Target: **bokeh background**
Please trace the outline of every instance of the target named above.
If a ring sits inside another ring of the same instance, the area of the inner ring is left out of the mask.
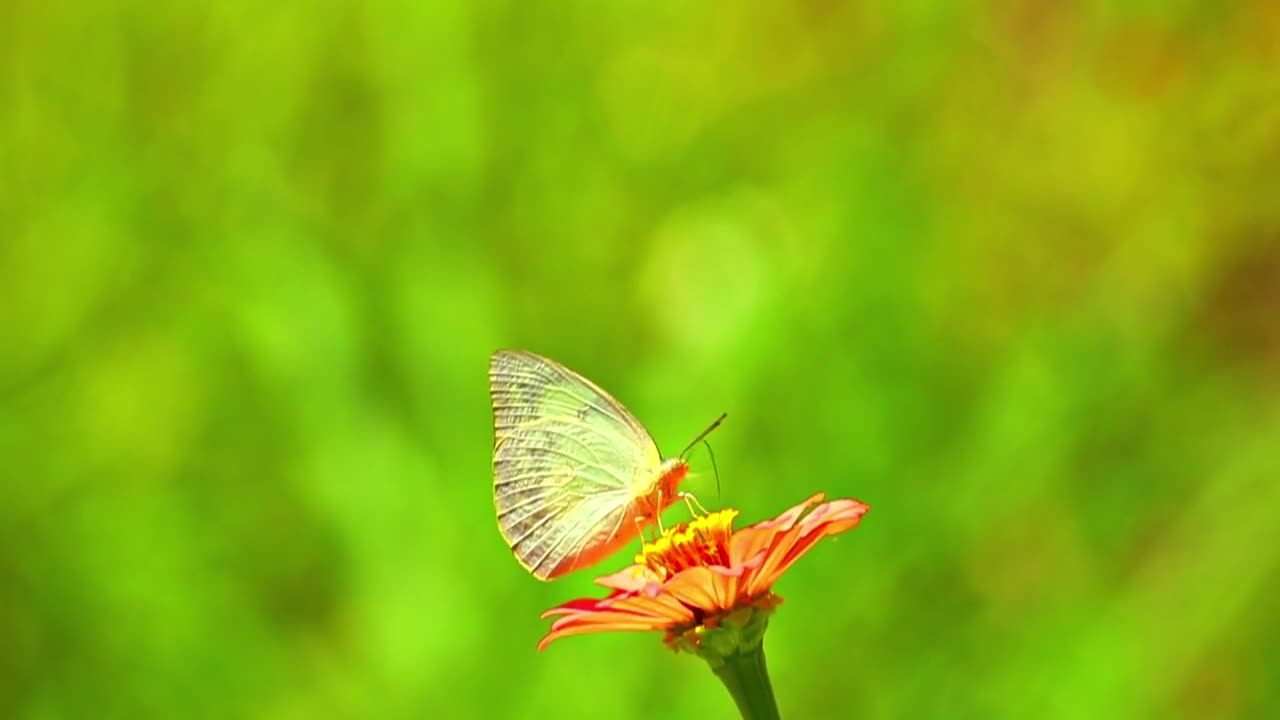
[[[527,347],[560,359],[612,391],[674,452],[721,411],[730,417],[713,438],[724,489],[718,498],[703,454],[687,490],[761,520],[817,491],[863,499],[874,508],[861,528],[813,551],[786,576],[766,647],[786,718],[1256,718],[1280,716],[1280,31],[1276,2],[759,2],[736,8],[710,3],[37,3],[0,4],[0,717],[11,718],[734,718],[731,699],[698,659],[668,653],[654,634],[575,637],[536,654],[544,608],[593,592],[590,572],[543,585],[522,572],[497,534],[491,496],[487,355],[497,347]]]

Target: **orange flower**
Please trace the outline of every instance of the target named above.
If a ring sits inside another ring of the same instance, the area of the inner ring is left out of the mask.
[[[716,659],[760,645],[769,614],[780,601],[771,589],[784,572],[820,539],[855,528],[869,508],[859,501],[843,499],[823,503],[821,492],[775,518],[735,531],[731,525],[738,511],[731,509],[710,513],[669,529],[651,543],[645,543],[634,564],[618,573],[597,579],[598,584],[612,591],[605,599],[577,599],[546,611],[542,618],[558,617],[538,646],[540,651],[556,639],[579,634],[612,631],[665,631],[668,646],[697,653],[717,667]]]

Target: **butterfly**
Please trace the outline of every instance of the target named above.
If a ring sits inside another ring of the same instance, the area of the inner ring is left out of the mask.
[[[499,350],[490,357],[489,377],[494,429],[494,498],[500,532],[522,566],[539,579],[547,581],[596,564],[618,551],[658,520],[659,514],[682,496],[677,487],[690,471],[683,455],[720,424],[723,414],[677,457],[664,459],[646,429],[623,405],[585,377],[552,360],[525,350]]]

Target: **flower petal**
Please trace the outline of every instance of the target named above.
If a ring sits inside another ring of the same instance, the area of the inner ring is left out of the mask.
[[[772,529],[761,529],[749,527],[736,532],[730,540],[729,547],[729,557],[731,565],[741,565],[747,558],[751,558],[769,546],[777,532]]]
[[[729,554],[731,564],[740,564],[771,544],[779,533],[791,529],[807,509],[824,498],[824,493],[817,493],[801,503],[789,509],[774,519],[763,521],[743,528],[734,533],[730,541]]]
[[[654,629],[663,629],[666,625],[666,619],[645,613],[611,611],[603,612],[581,613],[559,618],[551,625],[551,630],[555,631],[572,626],[603,625],[630,625],[638,623]]]
[[[635,612],[663,618],[668,624],[675,625],[692,621],[694,616],[691,610],[678,599],[665,591],[656,597],[636,596],[618,604],[617,610],[629,610]]]
[[[859,501],[848,499],[838,499],[818,506],[801,520],[801,526],[811,527],[820,523],[831,525],[843,522],[850,523],[845,529],[857,524],[869,510],[869,506]]]
[[[801,503],[794,506],[772,520],[762,521],[748,527],[765,529],[786,530],[794,526],[811,506],[822,501],[826,495],[820,492],[815,494]]]
[[[711,571],[704,567],[699,567],[686,570],[676,575],[664,585],[664,590],[688,607],[697,609],[704,612],[713,612],[723,607],[718,600]]]
[[[544,619],[557,616],[573,614],[581,612],[586,612],[595,611],[605,607],[603,600],[591,598],[582,598],[570,601],[563,604],[544,611],[540,617]]]
[[[553,641],[563,637],[591,633],[622,631],[650,631],[663,630],[663,626],[640,620],[621,619],[613,622],[590,622],[568,623],[559,627],[555,627],[539,642],[537,647],[539,651],[543,650]]]
[[[631,565],[618,572],[595,579],[596,584],[610,589],[631,592],[637,592],[644,589],[649,583],[656,582],[657,578],[649,569],[642,565]]]
[[[635,596],[640,593],[615,591],[605,598],[586,598],[576,599],[550,609],[544,612],[541,617],[544,619],[553,616],[571,614],[579,612],[591,612],[604,610],[612,608],[619,602],[628,598]]]
[[[810,549],[821,538],[843,533],[857,526],[870,507],[854,501],[847,501],[854,504],[846,510],[838,514],[832,513],[823,522],[804,528],[801,538],[791,549],[783,560],[777,567],[778,574],[785,572],[796,560]]]
[[[798,526],[783,534],[768,551],[768,557],[757,575],[753,577],[748,586],[748,592],[755,594],[769,589],[786,570],[819,540],[824,537],[844,532],[856,526],[869,509],[865,504],[851,500],[838,500],[820,506]]]
[[[713,586],[717,601],[720,609],[728,610],[737,605],[739,582],[746,568],[740,566],[736,568],[711,567],[713,578]]]
[[[747,584],[747,593],[754,596],[769,590],[776,580],[779,574],[776,569],[799,538],[802,532],[799,527],[793,527],[776,535],[773,542],[764,552],[764,560],[760,567],[752,576]]]

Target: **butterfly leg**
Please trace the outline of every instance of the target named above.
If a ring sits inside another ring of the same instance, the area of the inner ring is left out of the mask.
[[[702,505],[692,493],[681,491],[678,496],[684,501],[692,516],[696,517],[700,514],[709,514],[708,510]],[[695,512],[695,505],[697,509]]]
[[[656,506],[657,510],[654,517],[656,519],[659,532],[659,535],[665,534],[665,530],[662,523],[661,513],[664,506],[662,499],[662,490],[659,486],[657,493],[657,497],[658,501]]]
[[[648,518],[642,515],[638,515],[633,518],[633,521],[642,544],[648,543],[648,540],[645,534],[645,529],[644,524]]]

